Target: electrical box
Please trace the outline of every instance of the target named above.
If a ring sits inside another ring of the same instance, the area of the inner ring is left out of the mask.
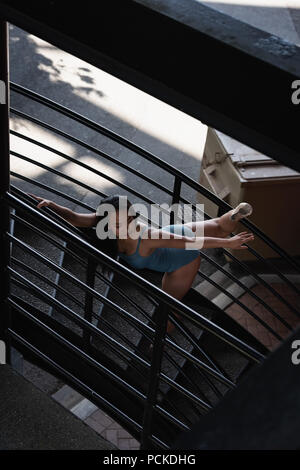
[[[300,256],[300,174],[296,171],[282,165],[278,162],[248,147],[212,128],[208,128],[207,136],[200,174],[200,184],[215,194],[233,207],[237,206],[240,202],[249,202],[253,207],[253,212],[248,219],[288,253],[292,256]],[[266,258],[274,258],[278,257],[277,253],[256,237],[250,244],[257,251]],[[204,204],[204,210],[212,217],[220,216],[219,207],[198,192],[197,202]],[[239,259],[252,261],[257,259],[247,250],[228,250]],[[245,227],[239,222],[236,232],[245,231]],[[227,257],[228,261],[232,260]]]

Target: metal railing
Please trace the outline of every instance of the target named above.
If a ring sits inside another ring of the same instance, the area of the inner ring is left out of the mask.
[[[196,208],[194,204],[181,196],[181,189],[183,183],[194,189],[214,203],[222,210],[231,210],[231,206],[195,181],[180,171],[144,149],[122,137],[112,131],[49,99],[12,82],[12,90],[48,107],[96,131],[137,154],[174,177],[173,188],[170,189],[104,152],[57,128],[25,113],[14,109],[11,110],[13,113],[65,138],[74,143],[92,152],[106,161],[117,165],[146,182],[150,183],[166,195],[172,197],[172,204],[179,203],[189,204],[195,212]],[[11,134],[51,152],[66,160],[95,174],[149,204],[156,202],[130,187],[86,164],[33,138],[12,130]],[[226,270],[218,263],[205,254],[203,250],[199,250],[203,258],[243,289],[248,294],[257,301],[281,323],[290,331],[294,328],[283,318],[281,314],[269,305],[257,294],[241,281],[233,273]],[[226,249],[221,249],[236,265],[275,296],[280,302],[291,310],[295,316],[300,317],[300,312],[269,283],[248,267],[246,262],[241,261]],[[300,268],[298,262],[287,253],[250,221],[244,219],[239,222],[250,230],[281,257],[293,269],[299,274]],[[242,302],[221,286],[217,284],[200,270],[199,275],[238,305],[250,316],[267,330],[279,341],[283,339],[273,328],[257,315]],[[17,152],[12,151],[11,154],[16,157],[46,170],[101,197],[107,196],[100,191],[61,172]],[[269,268],[270,267],[287,286],[299,295],[300,291],[278,268],[274,262],[263,257],[250,246],[246,244],[250,252],[261,262]],[[42,183],[30,180],[32,183],[62,197],[71,202],[75,202],[80,206],[93,212],[93,208],[61,192],[54,188],[46,187]],[[27,178],[13,171],[12,176],[25,180]],[[173,212],[169,214],[172,223],[174,219]],[[212,218],[204,212],[206,219]],[[162,212],[169,212],[162,207]]]
[[[73,276],[63,268],[55,267],[85,292],[98,299],[124,316],[135,326],[154,341],[152,361],[150,362],[117,341],[86,319],[85,315],[81,316],[53,297],[17,271],[11,266],[7,266],[11,283],[43,300],[62,312],[67,318],[80,326],[84,332],[92,335],[98,338],[129,363],[131,367],[133,363],[144,368],[149,371],[148,383],[148,393],[144,393],[91,357],[84,349],[80,349],[59,335],[54,329],[50,329],[47,324],[34,316],[29,309],[25,309],[16,296],[8,295],[7,304],[12,307],[59,341],[70,351],[94,366],[95,370],[99,370],[137,399],[144,402],[143,422],[139,424],[142,431],[142,442],[144,446],[150,445],[150,441],[160,442],[160,438],[156,438],[151,427],[154,411],[180,429],[188,429],[188,425],[176,416],[157,404],[157,397],[159,390],[159,380],[168,385],[185,396],[205,412],[211,409],[210,405],[201,398],[173,380],[161,371],[161,364],[163,353],[163,344],[181,356],[190,361],[211,378],[231,388],[235,386],[234,382],[192,354],[184,350],[170,338],[165,337],[169,307],[178,312],[194,324],[214,336],[220,339],[251,361],[258,362],[263,359],[263,355],[219,327],[209,320],[167,294],[132,271],[98,250],[82,238],[22,201],[11,193],[6,193],[7,204],[23,215],[24,219],[18,215],[14,215],[15,221],[29,225],[30,221],[39,221],[39,228],[31,225],[32,230],[44,232],[47,228],[47,237],[53,234],[77,247],[77,252],[84,253],[87,261],[92,260],[107,265],[110,269],[125,278],[127,283],[132,282],[157,300],[159,314],[154,328],[139,320],[102,295],[94,289]],[[7,233],[9,242],[36,256],[40,261],[53,268],[55,264],[37,251],[27,245],[11,233]],[[18,343],[27,344],[25,339],[9,325],[8,331],[9,337]],[[39,356],[39,351],[35,349],[35,354]],[[61,290],[61,286],[57,286],[57,290]],[[12,257],[12,264],[16,261]]]
[[[213,408],[212,392],[220,399],[227,390],[238,384],[203,346],[196,334],[183,323],[188,321],[195,329],[220,342],[245,360],[245,364],[258,363],[264,359],[264,355],[202,314],[174,298],[123,264],[102,252],[80,231],[49,210],[36,210],[31,200],[17,188],[9,185],[9,151],[8,118],[9,100],[7,106],[0,111],[6,115],[0,142],[4,165],[1,175],[1,227],[3,260],[1,264],[2,302],[7,308],[1,324],[1,332],[6,335],[9,356],[11,344],[20,346],[57,373],[114,417],[141,441],[142,448],[148,448],[152,445],[167,449],[175,432],[189,429],[194,419],[176,401],[176,396],[182,396],[189,404],[189,408],[199,416]],[[230,210],[231,206],[168,163],[112,131],[49,99],[12,82],[11,90],[50,108],[123,146],[173,177],[171,189],[108,154],[57,128],[19,110],[11,109],[12,114],[30,121],[82,147],[108,162],[117,165],[161,191],[172,199],[172,204],[181,203],[190,204],[196,211],[196,206],[182,196],[182,184],[187,185],[213,202],[222,210]],[[13,220],[14,224],[31,234],[40,237],[69,256],[86,270],[86,281],[81,280],[10,230],[9,222]],[[102,178],[149,204],[155,201],[89,165],[30,137],[11,129],[12,135],[38,146]],[[140,351],[133,342],[106,319],[93,311],[93,300],[100,302],[125,321],[142,337],[153,343],[152,359],[145,351]],[[11,254],[16,248],[66,279],[82,292],[84,296],[83,302],[65,288]],[[289,330],[293,327],[274,309],[235,276],[200,250],[202,257],[241,287]],[[149,312],[96,268],[100,264],[123,280],[126,286],[134,286],[152,305],[153,311]],[[295,272],[300,272],[300,264],[247,219],[240,222],[277,253]],[[298,317],[300,312],[266,281],[228,251],[221,249],[236,265],[261,284]],[[45,170],[101,197],[107,195],[72,177],[18,152],[11,151],[11,155]],[[94,212],[94,208],[59,190],[11,170],[11,176],[54,194],[87,210]],[[216,287],[271,333],[278,341],[282,340],[281,335],[242,302],[199,270],[199,275]],[[101,280],[131,306],[127,310],[97,290],[94,285],[95,279]],[[257,251],[247,245],[250,252],[260,261],[271,267],[285,284],[299,295],[299,290],[278,268],[274,262],[263,258]],[[173,322],[176,328],[192,347],[189,351],[166,333],[168,320]],[[37,308],[28,299],[33,297],[54,309],[67,323],[61,322]],[[183,370],[180,360],[189,364],[209,390],[208,395],[199,386],[199,382]],[[175,379],[163,368],[163,361],[167,361],[185,382]],[[115,393],[112,399],[96,384],[99,377]],[[77,305],[78,311],[67,306],[65,302],[57,298],[57,294]],[[39,286],[40,281],[55,289],[53,296]],[[102,345],[120,361],[112,361],[101,349]],[[170,308],[181,315],[182,321],[169,312]],[[60,357],[56,355],[54,345],[65,353]],[[26,325],[39,334],[34,339]],[[117,393],[123,394],[125,406]],[[7,60],[1,70],[7,69]],[[8,73],[4,80],[9,84]],[[29,280],[29,275],[39,281]],[[73,367],[68,361],[70,357],[73,362]],[[25,298],[19,292],[26,292]],[[172,224],[174,214],[170,214]],[[15,210],[9,215],[9,209]]]

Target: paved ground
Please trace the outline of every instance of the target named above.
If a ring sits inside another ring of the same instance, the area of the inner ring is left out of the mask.
[[[118,449],[125,450],[138,450],[140,446],[139,442],[135,439],[125,430],[117,423],[108,416],[101,410],[99,409],[89,416],[84,422],[91,427],[105,439],[115,445]]]
[[[212,0],[202,0],[198,3],[204,4],[258,28],[278,36],[299,46],[300,46],[300,21],[299,0],[222,0],[218,1]]]
[[[201,161],[207,127],[197,120],[159,101],[127,84],[25,32],[15,27],[10,28],[10,42],[11,80],[50,98],[109,128],[155,154],[198,181]],[[107,194],[117,193],[124,194],[124,190],[117,185],[123,183],[138,192],[138,196],[132,196],[131,202],[141,202],[143,194],[157,203],[170,203],[169,198],[155,187],[129,172],[75,144],[12,115],[12,128],[27,135],[33,135],[36,139],[91,165],[117,181],[115,184],[87,171],[77,168],[71,163],[42,149],[13,137],[11,141],[13,149],[77,178],[95,188],[100,189]],[[173,178],[168,177],[161,169],[105,138],[43,107],[12,93],[12,105],[49,123],[108,153],[118,161],[123,162],[169,188],[173,188]],[[26,176],[38,176],[41,181],[50,186],[63,185],[69,194],[97,208],[99,196],[41,169],[33,168],[31,164],[23,162],[12,156],[12,169]],[[195,192],[183,187],[183,195],[195,203]],[[20,187],[28,188],[27,184],[13,178]],[[76,206],[71,203],[69,207],[75,210]]]
[[[88,449],[107,450],[116,448],[113,444],[100,437],[80,420],[65,410],[57,403],[38,389],[7,365],[1,365],[0,370],[0,444],[1,450],[47,450],[67,450]]]

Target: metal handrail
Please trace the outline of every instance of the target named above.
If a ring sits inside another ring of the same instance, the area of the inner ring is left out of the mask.
[[[142,430],[142,425],[138,423],[128,416],[119,408],[118,408],[96,392],[76,378],[73,374],[64,369],[58,364],[50,358],[36,348],[18,334],[9,328],[7,333],[18,342],[24,346],[47,364],[49,364],[51,367],[81,390],[85,395],[89,396],[91,400],[98,402],[100,407],[104,406],[109,409],[111,413],[131,426],[139,432],[143,431]],[[163,448],[167,449],[170,447],[165,443],[159,439],[152,435],[152,438]],[[17,308],[13,301],[9,300],[9,304]]]
[[[31,289],[35,290],[39,290],[41,295],[46,298],[50,299],[50,297],[49,295],[44,293],[39,289],[36,288],[30,281],[26,280],[26,283],[30,285]],[[225,383],[227,383],[227,385],[229,385],[233,386],[233,383],[229,382],[231,381],[226,380],[218,374],[218,378]],[[11,236],[13,235],[9,235],[9,238],[14,239],[14,243],[15,242],[20,243],[23,245],[24,245],[24,243],[19,241],[20,240],[15,239],[16,238]],[[203,367],[203,363],[202,363],[198,361],[198,366],[200,363],[201,367]],[[53,299],[53,303],[58,304],[58,302],[54,300]],[[183,350],[179,348],[176,352],[181,351]],[[58,305],[62,308],[64,307],[62,305]],[[20,277],[22,277],[16,273],[15,274]],[[211,370],[210,369],[206,369],[209,370],[211,373]],[[86,286],[87,289],[91,289],[89,288]],[[172,381],[171,384],[173,385]],[[80,282],[82,281],[77,281]]]
[[[95,336],[101,337],[102,341],[107,342],[115,350],[119,350],[125,354],[127,353],[134,360],[138,362],[145,367],[149,367],[149,363],[141,358],[131,351],[130,351],[103,332],[71,310],[69,308],[34,284],[9,266],[7,268],[9,272],[16,276],[17,280],[12,278],[13,282],[18,283],[27,288],[31,292],[35,292],[38,297],[50,302],[57,308],[63,311],[68,318],[76,323],[82,328],[86,327],[90,331],[95,334]],[[168,344],[172,345],[173,349],[181,355],[192,358],[193,362],[214,377],[230,387],[234,388],[235,386],[234,382],[233,382],[198,359],[190,354],[187,356],[185,351],[179,346],[167,338]],[[83,284],[84,290],[90,291],[96,296],[102,296],[98,292],[78,280],[78,282]],[[8,238],[12,240],[17,243],[21,242],[11,235],[9,233]],[[166,381],[166,375],[161,374],[162,379]],[[148,325],[142,325],[150,329]],[[173,381],[171,380],[172,385],[174,385]]]
[[[191,188],[197,186],[196,190],[202,194],[204,194],[211,200],[212,200],[220,207],[224,207],[225,204],[227,209],[232,209],[229,205],[223,201],[219,199],[207,190],[203,188],[197,183],[184,175],[176,174],[177,170],[175,168],[175,174],[170,171],[170,168],[167,171],[175,176],[174,187],[172,191],[155,182],[146,176],[141,174],[137,171],[130,168],[125,164],[121,164],[122,167],[130,171],[137,176],[142,178],[168,194],[173,196],[173,200],[180,201],[185,201],[180,195],[181,186],[182,182],[186,182]],[[12,131],[12,134],[18,137],[21,137],[30,142],[39,145],[45,149],[49,150],[66,159],[88,170],[92,171],[100,177],[105,178],[124,189],[129,190],[133,194],[138,197],[143,199],[150,204],[154,202],[137,192],[127,186],[120,183],[113,178],[109,177],[101,172],[90,167],[82,162],[79,162],[75,159],[46,145],[36,141],[30,137],[24,136],[15,131]],[[187,352],[182,350],[182,349],[168,338],[163,338],[163,342],[167,345],[169,345],[172,349],[178,353],[182,353],[182,356],[189,360],[193,365],[196,364],[203,370],[207,373],[220,380],[220,381],[228,386],[234,386],[234,383],[230,384],[230,381],[224,377],[224,375],[220,374],[215,370],[212,369],[204,363],[199,360]],[[55,132],[60,135],[80,145],[82,145],[86,148],[105,158],[106,158],[115,163],[120,164],[120,162],[116,162],[113,158],[101,151],[95,148],[84,143],[72,136],[51,126],[21,112],[20,111],[12,110],[14,112],[18,115],[21,116],[47,128],[49,130]],[[235,282],[242,287],[253,297],[257,300],[289,329],[292,329],[290,325],[278,314],[253,292],[233,275],[234,274],[229,273],[215,262],[208,257],[200,251],[201,255],[219,269],[231,279]],[[48,167],[27,157],[16,152],[11,151],[11,154],[16,156],[30,163],[41,167],[59,176],[71,181],[75,184],[77,184],[86,189],[92,191],[102,197],[105,195],[98,191],[94,190],[84,183],[78,181],[54,169]],[[209,404],[204,402],[192,393],[185,389],[168,377],[163,374],[159,374],[162,380],[169,384],[170,386],[184,395],[188,396],[190,400],[198,405],[203,407],[203,409],[209,409]],[[142,426],[143,430],[143,436],[149,437],[149,423],[152,422],[152,414],[154,410],[155,404],[153,400],[157,390],[157,386],[155,386],[155,393],[149,389],[148,396],[149,406],[147,407],[147,411],[144,417],[148,424]],[[220,290],[230,297],[239,305],[251,315],[274,335],[277,339],[282,340],[281,336],[279,335],[270,328],[268,324],[267,324],[256,315],[241,302],[237,299],[232,296],[224,289],[220,288],[220,286],[217,286]],[[289,255],[286,253],[272,241],[269,244],[267,239],[265,235],[259,237],[275,251],[290,262]],[[254,359],[245,352],[243,345],[241,350],[236,344],[234,345],[229,340],[222,335],[218,337],[220,337],[223,341],[227,342],[237,350],[249,358]],[[155,156],[153,160],[152,156],[149,152],[145,152],[151,157],[147,159],[163,168],[162,161]],[[277,270],[281,278],[291,286],[296,292],[300,293],[300,291],[282,274]],[[255,233],[261,232],[252,224],[247,221],[242,220],[242,223],[246,226],[250,226],[251,230]],[[254,255],[265,262],[267,261],[260,256],[257,252],[250,247],[248,247]],[[164,307],[165,308],[170,306],[168,303],[161,299],[155,294]],[[205,329],[211,333],[217,336],[219,332],[214,331],[214,333],[208,328],[204,328],[201,324],[201,328]],[[125,140],[128,144],[122,143],[129,149],[131,145],[135,146],[136,145],[131,143]],[[152,375],[156,369],[157,369],[158,365],[153,366],[153,364],[151,365]],[[292,264],[294,268],[299,270],[298,263],[293,264],[294,260],[292,260]],[[159,364],[161,361],[161,354],[155,356]],[[292,308],[295,313],[299,315],[296,309],[291,306],[283,299],[288,306]],[[185,317],[192,321],[195,321],[195,315],[190,318],[187,314]],[[168,313],[166,317],[173,321],[173,315]],[[146,158],[143,148],[141,152],[136,152]],[[180,305],[180,313],[185,315],[184,309]],[[16,176],[22,178],[22,175],[12,172]],[[60,192],[54,189],[55,194],[59,194]],[[237,261],[235,257],[231,254],[231,258]],[[34,285],[31,285],[31,289],[35,291]],[[208,278],[207,280],[213,284],[212,280]],[[148,291],[152,296],[154,291]],[[71,243],[75,244],[78,242],[71,241]],[[87,207],[85,208],[91,211],[91,208]],[[244,263],[238,263],[244,267]],[[271,288],[268,283],[264,283],[269,287]],[[13,273],[18,277],[18,273]],[[12,272],[11,267],[8,271]],[[191,180],[187,182],[184,179]],[[203,316],[200,321],[203,322]],[[94,255],[88,254],[89,257]],[[168,167],[171,167],[170,165],[166,164]],[[270,261],[269,264],[274,265]],[[144,290],[148,290],[144,286]],[[277,297],[281,297],[279,293]],[[177,322],[177,327],[180,323]],[[76,202],[75,197],[73,201]],[[138,285],[136,281],[133,282]],[[126,353],[128,352],[125,347]],[[106,131],[109,133],[112,131]],[[195,314],[198,312],[192,312]],[[206,325],[207,327],[212,325]],[[28,179],[31,183],[33,182]],[[225,248],[223,251],[226,252]],[[24,208],[22,206],[22,211]],[[55,221],[52,219],[53,223]],[[117,273],[119,271],[116,269]],[[203,276],[200,272],[199,274]],[[174,309],[174,306],[171,307]],[[214,197],[216,200],[214,201]],[[204,213],[206,216],[208,215]],[[277,248],[279,248],[280,252]],[[254,350],[256,353],[258,352]],[[148,422],[147,420],[148,415]]]
[[[111,258],[91,245],[85,240],[80,238],[75,234],[51,220],[39,211],[31,207],[10,193],[6,192],[5,198],[9,205],[26,212],[39,218],[40,222],[52,229],[52,231],[68,241],[78,244],[83,252],[97,260],[101,260],[101,262],[128,279],[132,281],[144,290],[151,294],[156,296],[159,300],[167,304],[169,308],[173,309],[201,327],[226,342],[242,354],[258,363],[265,357],[253,348],[247,345],[209,320],[182,303],[146,280],[131,270],[122,265],[117,261]]]
[[[31,321],[37,325],[69,349],[76,353],[79,357],[92,365],[95,369],[103,372],[120,386],[131,393],[137,398],[143,401],[146,401],[146,396],[119,376],[117,375],[102,364],[90,356],[84,351],[63,337],[58,333],[38,319],[29,312],[23,307],[18,304],[14,299],[8,298],[8,302],[12,305],[22,314],[31,319]],[[174,423],[175,419],[177,423],[180,423],[180,427],[184,429],[186,426],[179,420],[175,417],[166,412],[162,407],[161,409],[161,414],[164,415],[166,414],[167,419]]]
[[[22,249],[26,251],[48,266],[69,278],[77,285],[84,286],[83,282],[75,278],[62,268],[54,263],[20,240],[10,235],[10,239]],[[11,257],[12,262],[18,265],[23,269],[29,272],[51,286],[53,286],[60,292],[81,308],[83,308],[84,304],[63,288],[40,273],[33,269],[14,257]],[[107,299],[106,303],[111,309],[116,311],[122,317],[132,325],[145,337],[150,338],[140,326],[140,322],[128,312],[122,311],[123,310]],[[117,330],[108,322],[91,310],[91,315],[95,318],[102,321],[104,325],[130,347],[136,350],[136,346],[124,336],[121,332]],[[169,355],[165,351],[164,356],[192,385],[196,387],[198,394],[202,393],[192,378],[186,375]],[[130,366],[135,368],[135,370],[145,378],[145,375],[130,362]],[[204,376],[203,378],[209,382],[209,380]],[[146,324],[141,323],[144,327]],[[99,296],[103,299],[100,293]]]
[[[260,323],[269,331],[279,340],[282,340],[282,337],[275,332],[268,324],[261,319],[253,312],[242,302],[238,299],[237,299],[220,286],[218,286],[219,289],[231,298],[254,318]],[[227,272],[216,263],[208,257],[200,250],[202,256],[209,260],[213,264],[217,265],[219,269],[226,273],[229,277],[234,279],[234,281],[241,285],[256,299],[256,294],[252,292],[230,273]],[[56,170],[49,168],[49,171],[64,177],[69,180],[74,180],[70,176],[62,174]],[[17,152],[12,151],[11,154],[19,157],[27,161],[34,162],[31,158],[25,157],[21,155]],[[40,163],[41,162],[36,162],[37,166],[43,167],[47,169],[47,166]],[[271,307],[266,307],[276,316],[277,316],[276,312],[273,313]],[[212,284],[213,282],[211,279],[210,281]],[[201,273],[202,277],[204,275]],[[97,192],[96,190],[93,191]],[[281,321],[284,322],[284,320]]]
[[[142,426],[114,407],[98,394],[97,399],[114,413],[142,433],[146,441],[150,440],[165,448],[169,447],[151,432],[152,413],[157,410],[170,420],[177,420],[170,413],[154,404],[160,379],[191,399],[195,403],[206,410],[210,409],[208,405],[160,372],[163,345],[167,345],[216,379],[231,388],[235,385],[218,372],[178,346],[166,336],[166,320],[174,318],[168,312],[168,307],[176,311],[195,324],[227,344],[247,358],[255,362],[263,360],[264,356],[242,341],[227,332],[197,312],[161,290],[121,264],[99,251],[73,231],[68,230],[68,227],[56,222],[53,217],[49,219],[42,213],[7,191],[8,186],[4,183],[2,194],[4,208],[14,207],[38,221],[52,232],[77,247],[90,259],[99,261],[157,299],[159,308],[164,312],[163,319],[164,323],[153,329],[146,325],[155,335],[154,359],[151,364],[137,356],[122,345],[118,345],[107,335],[102,332],[100,336],[123,356],[130,357],[146,368],[150,366],[150,373],[155,382],[154,390],[149,389],[147,396],[141,393],[133,387],[128,388],[128,383],[102,367],[103,372],[133,394],[137,399],[147,403]],[[21,86],[11,83],[11,89],[52,109],[107,137],[140,155],[175,177],[173,191],[164,188],[176,201],[183,200],[180,195],[182,181],[225,210],[231,210],[231,206],[178,170],[135,144],[79,114]],[[66,313],[82,327],[96,334],[96,329],[86,319],[82,318],[18,273],[5,261],[4,266],[14,282],[26,287]],[[35,354],[94,398],[94,392],[61,367],[15,332],[8,324],[8,335],[21,343]],[[249,221],[244,220],[240,222],[248,228],[299,272],[300,264]],[[47,326],[38,321],[40,327],[45,328],[48,334],[54,334],[57,341],[61,341],[65,349],[69,348],[97,369],[102,369],[99,363]],[[29,116],[27,118],[44,126],[63,136],[88,148],[85,143]],[[8,129],[5,128],[4,158],[5,176],[8,180],[8,155],[5,146],[8,142]],[[8,228],[4,225],[2,233],[7,236],[3,240],[16,243],[17,238],[7,232]],[[7,296],[7,305],[23,310],[5,291]],[[284,275],[279,272],[280,277],[292,287],[296,292],[300,292]],[[85,292],[93,295],[95,290],[85,284]],[[253,255],[266,261],[253,249],[248,247]],[[185,425],[178,420],[176,424],[186,429]],[[30,317],[30,313],[24,309],[21,313]],[[140,194],[131,189],[131,193],[141,198]],[[128,186],[117,183],[121,187],[128,190]],[[5,223],[8,222],[8,211],[5,215]],[[23,113],[16,111],[19,116],[28,116]],[[102,152],[102,157],[113,159]],[[38,322],[31,314],[31,321]],[[8,75],[5,79],[9,88]],[[134,169],[136,176],[142,176]],[[82,187],[90,188],[82,182]],[[7,70],[7,62],[3,68]],[[155,185],[149,177],[148,181]],[[110,182],[116,182],[112,177]],[[68,179],[78,184],[76,180]],[[150,198],[143,198],[149,202]],[[99,176],[104,175],[98,171]]]
[[[118,182],[112,178],[71,157],[44,144],[14,131],[12,131],[15,135],[53,152],[97,174],[102,177],[111,181],[135,195],[143,199],[147,202],[151,204],[153,201],[125,185]],[[106,158],[117,163],[113,158],[108,155],[70,135],[22,112],[14,110],[14,112],[44,127],[65,137]],[[85,184],[73,179],[67,175],[64,174],[20,154],[15,152],[10,152],[14,155],[31,163],[41,167],[86,189],[99,195],[99,191],[93,189]],[[300,295],[300,290],[284,276],[272,262],[262,257],[258,252],[248,245],[246,244],[250,252],[257,258],[273,267],[276,271],[281,279],[285,281],[292,289]],[[245,269],[246,269],[245,263],[240,261],[226,249],[222,248],[223,252],[230,255],[231,259],[232,259]],[[300,313],[296,309],[289,304],[277,293],[277,297],[280,299],[300,317]],[[241,283],[241,285],[251,296],[259,298],[261,303],[263,303],[262,299]],[[153,184],[155,187],[159,184],[142,174],[138,174],[138,176]],[[274,294],[274,289],[268,283],[264,281],[264,285]],[[191,203],[179,195],[178,196],[178,200],[191,204]],[[165,188],[159,185],[159,189],[163,190],[169,194],[174,194]],[[122,164],[128,171],[135,172],[135,171],[126,165]],[[212,264],[212,260],[207,256],[206,260]],[[243,220],[241,222],[246,224],[249,222]],[[257,281],[261,279],[259,276],[256,276]],[[165,208],[161,208],[162,211],[167,212]],[[204,216],[210,217],[204,212]],[[102,192],[101,197],[105,196]],[[234,282],[240,282],[238,279]],[[265,307],[270,310],[270,307]],[[175,187],[176,185],[176,178],[175,180]]]
[[[83,283],[76,278],[70,273],[54,263],[50,260],[22,241],[11,235],[9,237],[23,250],[24,250],[41,261],[46,265],[68,279],[76,285],[83,286]],[[217,365],[207,354],[194,339],[190,332],[185,329],[177,318],[175,322],[177,328],[190,342],[207,361],[219,372],[225,376],[227,376],[224,370]],[[109,301],[105,302],[107,305],[119,314],[145,337],[149,340],[151,339],[146,332],[137,323],[136,318],[131,316],[128,312],[124,312]],[[30,229],[44,237],[44,232],[18,216],[12,213],[11,217],[16,221],[30,228]],[[19,265],[23,265],[23,268],[28,270],[42,278],[51,285],[56,285],[55,283],[47,279],[43,276],[24,264],[20,261],[14,258],[11,259]],[[84,305],[76,299],[73,295],[66,291],[61,287],[57,285],[57,289],[81,307]],[[201,374],[203,378],[214,391],[220,398],[222,395],[219,391],[205,374]],[[165,357],[181,374],[186,375],[167,353],[165,353]],[[131,304],[136,304],[133,306],[145,316],[144,312],[140,308],[136,303],[129,299]],[[106,324],[104,320],[92,311],[92,316],[97,319],[102,321]],[[47,235],[47,240],[53,243],[53,239]],[[112,283],[105,279],[105,282],[110,284],[113,287]],[[186,376],[187,381],[191,381],[190,377]],[[152,317],[146,316],[147,321]],[[194,382],[191,383],[198,388]],[[106,325],[111,329],[111,325]],[[116,332],[119,336],[120,336],[120,332]],[[66,248],[61,246],[62,250]],[[102,296],[100,300],[104,300]],[[142,322],[141,325],[146,326]],[[119,289],[116,290],[120,293]],[[68,250],[71,255],[72,253]]]
[[[67,133],[64,132],[59,129],[52,126],[23,112],[12,109],[12,112],[20,116],[38,124],[43,127],[67,139],[72,141],[77,144],[83,146],[87,149],[117,163],[119,162],[103,152],[92,146],[83,142]],[[82,162],[64,154],[64,158],[92,171],[99,176],[106,179],[111,182],[117,184],[122,188],[128,190],[128,186],[115,179],[110,176],[90,167]],[[50,171],[53,170],[54,174],[57,171],[48,166],[30,159],[11,150],[11,154],[30,162]],[[150,204],[154,202],[150,199],[131,188],[130,187],[130,192],[137,197]],[[74,183],[91,190],[88,186],[75,180]],[[120,162],[118,166],[126,166],[126,168],[132,172],[132,169],[126,165]],[[53,149],[52,152],[61,155],[62,157],[63,153]],[[172,192],[166,188],[161,187],[166,192],[172,195]],[[103,194],[95,190],[93,192],[103,197]],[[148,178],[142,174],[138,174],[143,179]],[[149,179],[152,185],[157,185],[153,181]],[[43,147],[45,145],[41,143],[37,144]],[[162,206],[161,210],[167,212]],[[62,173],[58,172],[59,176],[63,175]],[[69,177],[68,180],[74,180]]]
[[[125,358],[126,354],[141,364],[149,368],[151,365],[138,356],[123,346],[103,332],[95,328],[88,322],[73,312],[74,316],[69,318],[74,321],[77,320],[80,325],[91,331],[94,331],[95,335],[101,337],[103,341],[109,343],[113,350],[117,350],[124,353]],[[193,401],[205,411],[212,409],[210,405],[180,385],[164,374],[160,372],[158,377],[173,388],[189,398]],[[47,294],[11,268],[8,267],[10,273],[22,280],[21,284],[18,279],[10,278],[13,282],[24,287],[23,284],[27,284],[31,291],[38,292],[40,297],[46,298],[56,306],[66,312],[69,310],[66,306],[58,303],[57,300]],[[15,303],[19,308],[20,312],[29,316],[34,323],[38,324],[49,332],[51,331],[51,336],[61,336],[28,312],[22,307]],[[213,371],[200,361],[198,361],[204,369],[222,382],[234,388],[235,385],[231,382]],[[143,398],[144,395],[134,387],[129,384],[129,391],[133,393],[138,398]],[[114,380],[118,381],[118,376],[111,371],[110,370],[111,376]],[[120,378],[120,384],[127,390],[126,383],[123,379]],[[90,361],[95,361],[94,365],[96,366],[97,362],[92,357]],[[77,347],[70,342],[71,348],[75,348]],[[62,341],[69,342],[63,338]],[[197,358],[193,358],[194,363]],[[100,365],[100,369],[105,367]],[[90,357],[85,353],[83,354]]]
[[[199,250],[204,258],[212,264],[216,266],[230,278],[234,280],[238,284],[255,299],[259,299],[260,303],[283,323],[288,329],[292,329],[282,317],[278,314],[269,306],[257,295],[234,276],[223,269],[219,264],[215,262],[207,256],[200,250]],[[43,164],[35,161],[17,152],[11,151],[11,154],[40,167],[43,168],[84,188],[99,195],[99,191],[98,191],[75,179]],[[262,320],[254,314],[251,310],[246,308],[242,303],[233,297],[232,296],[233,301],[237,303],[252,316],[259,322],[262,323]],[[300,317],[300,313],[291,305],[287,301],[283,299],[283,301],[296,315]],[[278,335],[266,324],[263,325],[278,339],[281,340],[282,338]],[[289,281],[282,274],[281,277],[287,281],[290,286],[291,284],[296,292],[300,294],[300,291]],[[77,163],[83,166],[91,171],[98,172],[82,162]],[[61,152],[55,150],[53,151],[68,158],[70,158]],[[124,185],[122,186],[128,190],[128,186]],[[154,202],[147,198],[147,202]],[[70,157],[72,161],[76,162],[76,160]],[[225,291],[224,291],[225,295],[230,295]],[[102,178],[106,176],[101,173]],[[269,286],[268,282],[263,284]],[[279,296],[281,298],[280,294],[277,293],[277,297]],[[229,251],[224,249],[224,253]],[[260,255],[254,251],[258,257]],[[208,282],[212,283],[210,279],[208,279]],[[270,291],[272,288],[270,285]],[[114,180],[115,184],[117,182]],[[258,280],[260,278],[257,276]],[[232,258],[236,259],[235,257]]]
[[[160,159],[148,151],[101,125],[51,100],[13,82],[11,82],[11,89],[16,92],[28,97],[53,109],[108,137],[127,148],[142,156],[153,163],[156,163],[159,167],[180,178],[180,180],[199,192],[217,205],[225,210],[229,210],[233,209],[230,205],[189,177],[168,163]],[[242,220],[241,222],[253,232],[255,233],[268,245],[282,257],[286,259],[296,270],[300,272],[300,264],[295,261],[289,254],[272,240],[250,221]]]

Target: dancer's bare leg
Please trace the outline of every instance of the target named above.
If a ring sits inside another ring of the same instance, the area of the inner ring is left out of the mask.
[[[199,256],[186,265],[179,268],[172,272],[167,272],[163,275],[162,282],[162,290],[163,290],[174,297],[179,300],[183,298],[186,293],[188,292],[192,285],[194,279],[199,269],[201,260],[200,256]],[[172,322],[168,321],[167,329],[167,333],[171,333],[175,327]],[[171,312],[180,319],[180,316],[177,312],[173,311]]]
[[[235,208],[231,210],[219,217],[204,221],[191,222],[184,224],[190,227],[197,235],[195,236],[203,236],[223,238],[227,237],[230,233],[235,231],[239,221],[241,218],[251,214],[252,212],[252,208],[249,204],[245,203],[241,203]],[[244,207],[243,204],[248,204]],[[239,210],[244,212],[239,213]]]

